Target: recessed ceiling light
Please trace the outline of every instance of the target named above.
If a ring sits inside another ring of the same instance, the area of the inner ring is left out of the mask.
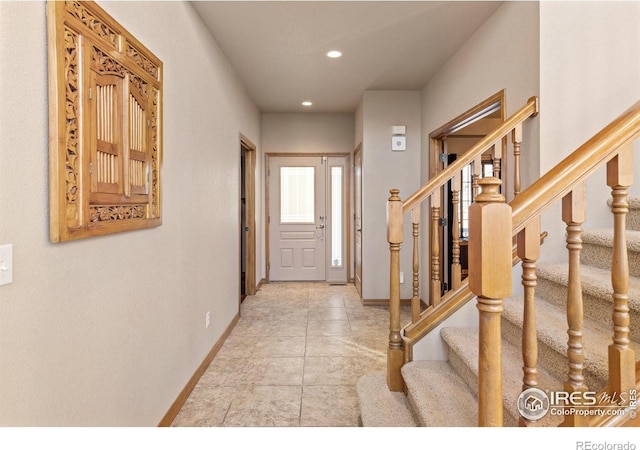
[[[302,105],[305,106],[312,106],[312,102],[308,101],[304,101],[303,103],[302,101]]]
[[[342,56],[342,52],[341,52],[337,50],[332,50],[327,53],[327,57],[332,58],[338,58]]]

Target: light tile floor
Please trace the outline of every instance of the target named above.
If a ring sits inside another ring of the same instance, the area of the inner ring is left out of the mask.
[[[335,286],[324,283],[296,283],[267,283],[253,296],[248,296],[242,304],[240,320],[206,371],[171,426],[248,427],[357,427],[359,415],[355,385],[360,376],[371,371],[385,370],[389,318],[388,307],[362,306],[359,295],[353,285]],[[403,323],[408,322],[409,310],[403,307],[402,314]]]

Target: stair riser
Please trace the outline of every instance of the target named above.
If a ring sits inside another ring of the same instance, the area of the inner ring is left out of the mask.
[[[587,292],[583,292],[584,313],[587,318],[594,320],[607,327],[613,331],[612,314],[612,301],[591,294]],[[536,296],[545,299],[554,304],[562,308],[566,308],[567,287],[563,285],[544,278],[537,278]],[[630,310],[630,327],[631,331],[630,336],[633,341],[640,341],[640,314],[636,311]]]
[[[537,366],[543,368],[554,377],[562,381],[566,381],[568,372],[568,361],[566,353],[561,353],[556,350],[539,339],[538,342],[538,353]],[[502,320],[502,335],[505,340],[520,349],[522,348],[522,329],[515,324],[505,319]],[[597,390],[603,388],[607,383],[607,379],[606,375],[601,376],[589,370],[587,364],[584,371],[585,382],[590,390]],[[546,386],[538,386],[543,390],[549,388]]]
[[[475,396],[477,397],[478,393],[478,380],[477,376],[461,358],[449,347],[449,363],[461,377]],[[505,407],[503,410],[503,425],[509,427],[514,427],[518,426],[518,417],[513,416],[514,411],[510,408]]]
[[[416,420],[417,426],[421,427],[425,427],[428,426],[422,418],[417,414],[414,412],[420,410],[419,409],[417,405],[416,400],[414,397],[413,393],[410,389],[407,393],[407,400],[411,408],[411,409],[414,413],[415,420]]]
[[[611,270],[612,251],[611,247],[607,247],[602,245],[588,243],[584,242],[581,257],[582,264],[593,266],[605,270]],[[630,275],[636,277],[640,277],[640,252],[628,250],[629,267]]]

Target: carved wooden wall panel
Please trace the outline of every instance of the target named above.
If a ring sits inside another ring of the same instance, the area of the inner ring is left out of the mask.
[[[50,162],[50,241],[57,242],[161,225],[162,107],[162,62],[95,3],[90,1],[48,1],[47,6],[49,66]]]

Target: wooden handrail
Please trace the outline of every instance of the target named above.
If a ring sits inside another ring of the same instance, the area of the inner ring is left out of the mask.
[[[538,216],[573,189],[579,182],[587,177],[615,155],[618,147],[640,136],[640,100],[556,166],[510,202],[513,213],[513,236],[523,229],[531,219]],[[450,176],[448,170],[441,173],[404,202],[403,212],[409,211],[418,203],[432,193],[434,189],[442,184],[441,179],[447,180]],[[436,327],[431,324],[422,323],[436,311],[425,311],[419,322],[412,323],[406,329],[411,340],[419,339]],[[438,324],[468,301],[472,295],[465,285],[454,293],[464,292],[462,304],[453,305],[449,308],[443,308],[436,320]],[[485,140],[491,140],[496,133],[492,133],[474,147],[482,146],[486,149],[491,146]],[[468,161],[458,167],[456,165],[464,156],[449,166],[449,170],[460,170]],[[509,121],[532,106],[533,98],[517,113]],[[457,295],[451,295],[452,300]]]
[[[441,172],[432,178],[417,191],[409,197],[403,203],[403,213],[407,213],[431,195],[435,190],[439,188],[456,174],[509,133],[519,124],[528,118],[536,116],[538,112],[538,97],[533,97],[528,100],[526,104],[503,123],[479,141],[472,147],[462,155],[457,158],[446,170]]]
[[[403,334],[407,345],[413,345],[434,329],[467,303],[475,296],[468,287],[468,280],[464,280],[458,288],[450,291],[442,298],[442,302],[436,307],[431,307],[422,312],[419,320],[414,321],[403,328]],[[514,266],[521,261],[516,252],[518,246],[514,245],[512,251],[512,265]],[[540,233],[540,244],[542,244],[548,235],[547,231]]]
[[[482,155],[493,147],[495,158],[500,159],[502,155],[502,142],[508,135],[512,136],[514,148],[519,150],[522,139],[522,124],[526,119],[538,115],[538,97],[531,97],[523,107],[478,142],[406,200],[401,202],[398,190],[392,189],[388,204],[388,215],[387,228],[390,253],[390,326],[387,374],[389,388],[393,390],[403,390],[403,383],[400,371],[404,361],[404,343],[401,335],[400,312],[400,280],[399,253],[402,242],[403,218],[408,212],[412,212],[414,258],[413,269],[412,322],[421,319],[421,308],[419,274],[419,247],[420,205],[425,199],[431,198],[430,216],[431,228],[431,277],[429,285],[429,307],[436,307],[440,304],[442,287],[440,275],[440,246],[439,223],[441,218],[440,211],[440,188],[450,180],[454,180],[455,200],[460,189],[460,173],[469,164],[474,163],[474,188],[480,172],[480,163]],[[452,290],[459,293],[462,283],[461,270],[459,258],[460,251],[458,239],[453,241]],[[514,176],[516,191],[519,190],[519,174]],[[494,176],[497,170],[494,164]],[[498,172],[501,166],[497,164]]]
[[[495,177],[484,180],[487,192],[484,204],[474,203],[469,226],[476,234],[469,241],[470,253],[469,258],[475,270],[464,283],[457,286],[438,303],[433,303],[407,326],[399,333],[397,312],[391,314],[391,321],[388,360],[388,383],[391,390],[402,390],[400,351],[404,345],[405,357],[412,354],[412,346],[476,294],[480,316],[479,396],[479,425],[502,426],[502,404],[500,338],[500,316],[502,309],[502,298],[510,293],[511,277],[507,268],[508,245],[517,237],[517,254],[512,256],[523,260],[522,283],[525,289],[525,308],[523,320],[523,389],[537,385],[537,341],[534,304],[536,279],[535,272],[540,249],[535,237],[540,234],[540,216],[555,203],[562,201],[562,220],[566,223],[569,264],[567,307],[568,334],[567,353],[569,372],[564,388],[566,392],[587,390],[584,374],[583,330],[584,312],[580,274],[580,256],[582,248],[582,228],[586,215],[586,179],[606,164],[608,185],[613,190],[614,242],[612,258],[613,314],[613,343],[608,346],[609,368],[608,392],[625,392],[640,386],[640,375],[634,352],[629,343],[628,255],[624,233],[628,204],[628,188],[632,183],[633,142],[640,137],[640,102],[637,102],[516,197],[502,209],[511,209],[510,216],[500,213],[497,225],[494,212],[503,200],[497,201],[499,180]],[[532,98],[524,107],[402,203],[394,190],[389,203],[389,240],[391,252],[391,277],[390,310],[399,307],[399,249],[402,242],[402,216],[409,212],[418,217],[420,203],[435,194],[437,207],[439,188],[467,165],[473,162],[529,117],[538,113],[537,98]],[[564,425],[582,426],[591,422],[578,414],[565,415]],[[498,279],[493,272],[498,255],[503,267],[497,273],[510,275]],[[514,132],[514,143],[521,141],[520,129]],[[494,230],[497,226],[504,231],[494,234],[477,231]],[[420,221],[413,217],[414,231]],[[414,273],[419,270],[414,255]],[[528,425],[527,421],[536,419],[521,420],[521,425]]]
[[[522,230],[531,219],[538,216],[554,203],[564,197],[579,183],[616,155],[618,148],[628,141],[633,140],[640,135],[640,101],[639,101],[543,176],[537,180],[528,188],[510,202],[513,212],[513,236]]]

